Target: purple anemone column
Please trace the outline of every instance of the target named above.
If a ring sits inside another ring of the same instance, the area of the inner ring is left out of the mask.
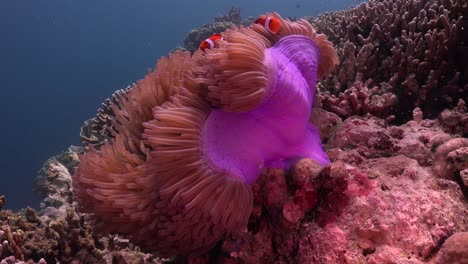
[[[317,78],[317,71],[320,60],[320,51],[314,41],[305,36],[293,35],[283,38],[272,47],[265,51],[265,62],[268,68],[268,88],[270,92],[260,105],[248,112],[236,113],[215,110],[211,112],[203,129],[202,137],[204,156],[211,165],[243,179],[249,184],[253,184],[264,167],[277,167],[284,168],[290,162],[296,159],[306,157],[311,158],[323,165],[329,162],[328,158],[322,148],[319,134],[316,127],[309,122]]]

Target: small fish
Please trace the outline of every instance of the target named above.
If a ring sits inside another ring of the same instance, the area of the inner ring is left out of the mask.
[[[279,20],[279,19],[269,16],[266,16],[264,15],[254,21],[254,23],[259,24],[265,27],[265,29],[266,29],[274,33],[275,34],[279,32],[282,26],[280,21]]]
[[[217,34],[215,33],[210,37],[206,39],[200,43],[199,49],[205,52],[206,49],[211,49],[215,47],[216,47],[216,42],[217,40],[221,40],[223,39],[221,35],[222,34]]]

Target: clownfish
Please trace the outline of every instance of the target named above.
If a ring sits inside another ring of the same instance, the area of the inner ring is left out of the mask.
[[[254,23],[262,25],[266,29],[274,33],[275,34],[279,32],[282,26],[280,20],[274,17],[264,15],[255,20]]]
[[[199,49],[203,51],[204,53],[205,49],[210,49],[214,48],[217,40],[221,40],[223,39],[221,35],[222,34],[213,34],[212,36],[206,39],[200,43]]]

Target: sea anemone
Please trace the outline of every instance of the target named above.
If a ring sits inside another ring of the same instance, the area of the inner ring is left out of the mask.
[[[80,158],[81,162],[74,176],[73,183],[75,196],[84,210],[93,213],[101,230],[124,233],[146,248],[157,252],[162,256],[199,254],[208,250],[225,235],[237,232],[246,227],[252,207],[252,193],[250,186],[266,167],[286,167],[297,159],[308,157],[323,165],[329,162],[322,148],[317,129],[309,123],[317,78],[327,75],[338,61],[335,51],[324,35],[317,34],[307,21],[291,22],[283,19],[277,14],[266,14],[280,19],[282,26],[277,35],[255,24],[250,27],[232,28],[223,33],[224,40],[217,41],[218,48],[196,52],[191,58],[189,53],[178,52],[160,60],[154,72],[149,73],[121,98],[111,105],[114,114],[110,133],[112,137],[97,150],[91,146],[89,151]]]

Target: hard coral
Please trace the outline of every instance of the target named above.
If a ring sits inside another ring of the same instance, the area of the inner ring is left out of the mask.
[[[110,140],[112,137],[112,126],[113,120],[115,116],[114,110],[116,106],[120,107],[123,103],[122,100],[128,100],[127,93],[131,90],[132,86],[115,91],[113,95],[103,103],[101,108],[98,111],[97,115],[93,118],[86,121],[81,128],[80,135],[83,145],[92,144],[95,148],[99,148],[106,140]]]
[[[78,213],[71,207],[67,207],[62,214],[55,216],[47,215],[44,211],[37,213],[33,208],[27,208],[17,213],[6,210],[0,211],[0,263],[6,263],[10,264],[33,263],[43,264],[52,263],[143,263],[161,264],[162,260],[141,251],[130,243],[117,237],[104,237],[94,233],[93,223],[89,219],[89,215]],[[123,258],[128,259],[120,262],[115,262]]]
[[[464,0],[388,0],[382,1],[372,0],[348,10],[322,14],[317,18],[309,20],[315,28],[324,33],[336,44],[341,63],[337,68],[334,74],[322,82],[325,92],[322,102],[324,109],[334,112],[343,117],[358,114],[370,113],[384,119],[394,114],[399,121],[408,121],[411,117],[411,111],[416,107],[420,107],[426,117],[435,117],[447,106],[453,107],[460,99],[468,97],[468,74],[467,21],[468,6]]]
[[[81,148],[72,146],[66,151],[47,160],[39,171],[36,178],[35,187],[36,192],[37,192],[42,200],[40,205],[41,209],[48,207],[54,207],[58,208],[62,206],[69,206],[72,202],[72,194],[71,190],[72,180],[72,175],[79,163],[78,153],[84,153]]]
[[[307,21],[291,22],[275,14],[269,14],[282,22],[282,28],[276,35],[257,24],[248,27],[232,28],[223,33],[223,40],[217,40],[218,48],[196,52],[191,58],[189,53],[176,52],[158,62],[155,72],[149,74],[126,93],[117,93],[108,106],[113,112],[108,116],[111,124],[104,138],[110,138],[98,149],[90,146],[88,152],[80,157],[80,163],[73,178],[74,194],[84,210],[93,213],[101,230],[123,233],[147,248],[165,256],[200,254],[209,249],[225,235],[240,231],[246,225],[252,209],[253,194],[250,185],[254,183],[264,167],[284,168],[298,158],[311,158],[323,165],[329,161],[322,149],[318,130],[309,123],[317,78],[324,78],[338,62],[335,50],[323,34],[317,34]],[[300,207],[312,207],[300,199],[309,192],[304,190],[293,203]]]

